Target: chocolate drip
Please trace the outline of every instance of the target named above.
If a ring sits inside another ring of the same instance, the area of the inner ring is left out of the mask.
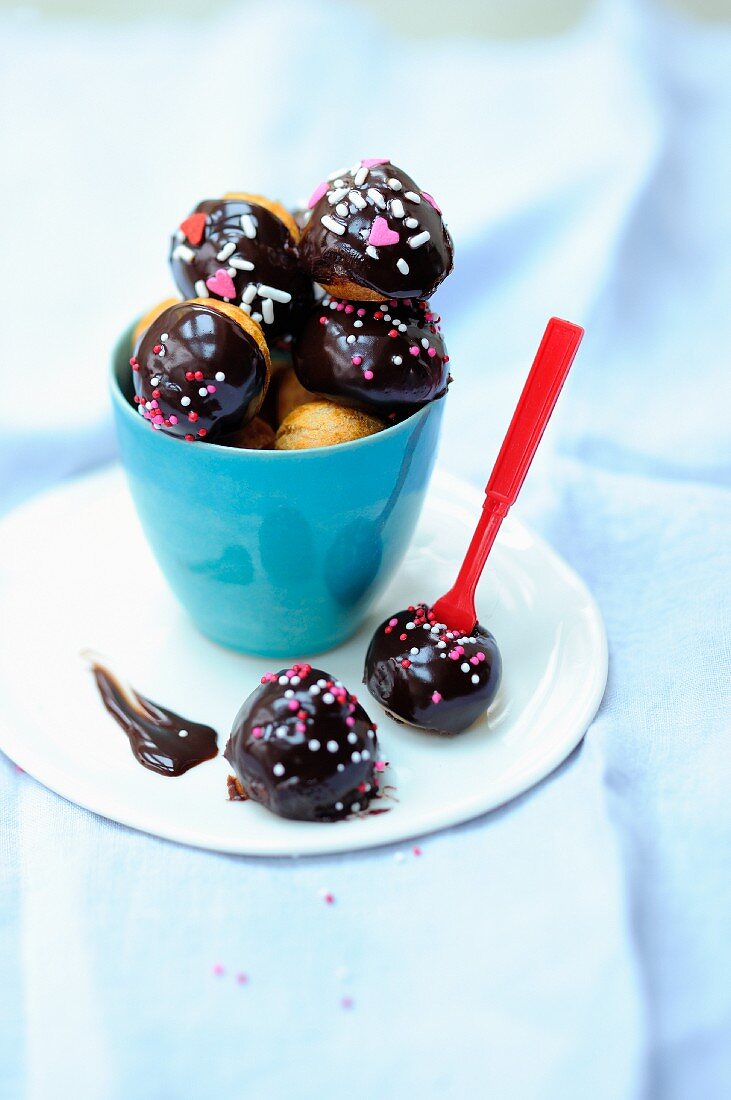
[[[127,735],[134,757],[145,767],[164,776],[180,776],[193,767],[215,757],[218,752],[216,732],[211,728],[184,718],[124,686],[108,668],[94,660],[91,667],[104,706]]]

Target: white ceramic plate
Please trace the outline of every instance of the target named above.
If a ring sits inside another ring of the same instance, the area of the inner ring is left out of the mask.
[[[143,768],[133,758],[125,735],[105,712],[80,651],[89,647],[102,653],[140,692],[184,715],[216,727],[221,749],[239,706],[273,662],[225,651],[198,634],[168,591],[142,535],[119,468],[85,478],[30,502],[0,523],[0,698],[0,748],[27,772],[64,797],[116,821],[165,838],[204,848],[255,855],[287,855],[336,852],[396,842],[473,818],[523,792],[556,768],[578,743],[600,704],[607,676],[607,645],[600,613],[581,581],[546,545],[514,518],[506,520],[478,594],[479,619],[494,632],[503,655],[504,681],[488,716],[456,739],[440,739],[390,721],[361,685],[363,658],[372,631],[387,613],[421,599],[432,600],[449,586],[478,514],[482,496],[460,481],[437,474],[408,557],[360,633],[343,647],[322,656],[299,655],[342,679],[359,696],[377,724],[383,757],[391,762],[386,775],[398,793],[389,813],[327,825],[281,820],[255,803],[228,803],[226,796],[227,765],[221,756],[177,778],[163,778]]]

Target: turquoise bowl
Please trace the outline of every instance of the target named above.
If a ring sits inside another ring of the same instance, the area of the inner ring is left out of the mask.
[[[143,529],[170,588],[203,634],[228,648],[265,656],[296,657],[327,650],[343,642],[359,628],[373,602],[401,562],[417,522],[434,463],[445,400],[433,402],[402,423],[359,441],[316,449],[286,452],[246,450],[185,441],[151,430],[131,402],[133,390],[129,360],[132,325],[115,347],[111,368],[111,392],[121,458]]]

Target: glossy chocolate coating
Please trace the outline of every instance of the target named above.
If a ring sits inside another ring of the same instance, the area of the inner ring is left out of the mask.
[[[130,689],[125,689],[111,671],[98,662],[93,662],[92,669],[104,706],[127,735],[134,756],[143,766],[164,776],[180,776],[195,766],[217,756],[217,734],[212,728],[182,717]]]
[[[297,331],[312,300],[312,283],[299,266],[298,249],[287,225],[266,207],[240,199],[214,199],[201,202],[172,237],[170,261],[174,280],[185,298],[210,296],[240,305],[261,324],[268,338]],[[272,288],[289,301],[281,301],[259,292],[259,287]],[[233,293],[227,297],[224,291],[230,287]]]
[[[488,631],[478,624],[469,637],[448,630],[444,625],[436,623],[429,608],[423,604],[396,613],[377,627],[366,656],[364,682],[371,693],[391,716],[398,720],[438,733],[455,734],[465,730],[485,712],[495,697],[500,683],[502,664],[496,641]]]
[[[304,229],[300,245],[301,262],[315,281],[331,289],[350,282],[388,298],[428,298],[453,268],[453,243],[433,198],[419,188],[411,177],[388,161],[362,161],[351,169],[319,185],[310,200],[312,215]],[[356,297],[352,292],[341,290],[345,296]]]
[[[296,665],[291,668],[263,676],[261,684],[244,702],[235,720],[224,755],[234,769],[246,796],[259,802],[281,816],[300,820],[333,821],[364,809],[378,792],[375,768],[378,749],[375,727],[355,697],[330,675],[307,665]]]
[[[157,317],[140,341],[136,354],[131,361],[138,410],[153,427],[183,438],[213,441],[240,428],[258,413],[268,381],[268,368],[265,356],[255,338],[229,316],[206,303],[182,302],[169,308]]]
[[[446,393],[449,378],[447,350],[438,327],[439,319],[424,301],[351,302],[326,296],[319,307],[312,312],[293,346],[294,367],[300,382],[307,390],[331,396],[341,404],[353,405],[382,416],[407,414]]]

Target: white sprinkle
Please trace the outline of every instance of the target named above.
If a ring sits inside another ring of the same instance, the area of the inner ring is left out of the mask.
[[[430,240],[431,236],[429,231],[426,230],[408,239],[409,246],[413,249],[417,249]]]
[[[203,397],[207,396],[207,391],[206,387],[200,387],[198,392],[201,397]]]
[[[369,750],[365,749],[361,751],[361,759],[365,761],[369,760],[370,758],[370,754]]]
[[[340,763],[337,766],[337,771],[340,772],[344,771],[344,764]]]
[[[421,199],[419,195],[412,191],[406,191],[403,196],[410,201],[416,204],[420,204]]]
[[[348,735],[347,739],[350,744],[357,744],[357,735],[351,731]]]
[[[471,670],[471,666],[466,662],[461,664],[460,669],[465,673],[469,673]]]
[[[367,205],[361,194],[357,191],[351,190],[348,196],[349,201],[360,210],[364,209]]]
[[[247,260],[237,256],[233,256],[229,261],[232,268],[243,271],[249,271],[254,269],[254,264]]]
[[[366,197],[374,204],[381,209],[385,209],[386,205],[385,199],[383,197],[375,188],[371,188],[366,192]]]
[[[348,173],[349,169],[345,168],[337,171],[333,173],[327,177],[328,181],[338,181],[340,177]]]
[[[283,304],[288,304],[291,300],[292,294],[266,284],[260,284],[258,290],[260,296],[271,299]]]
[[[225,373],[221,371],[220,371],[215,374],[215,380],[219,382],[221,382],[225,381]]]
[[[473,674],[471,678],[472,683],[475,684],[479,684],[479,679],[480,681],[479,675],[475,674]]]
[[[375,247],[371,245],[367,245],[365,250],[367,255],[373,259],[378,260],[378,253]]]
[[[236,250],[236,246],[235,242],[228,242],[217,254],[216,259],[223,264]]]
[[[262,308],[262,313],[263,319],[266,324],[272,324],[274,320],[274,304],[272,300],[267,298],[263,299]]]
[[[285,686],[289,683],[288,678],[284,675],[283,675],[278,678],[278,683],[283,686]]]
[[[193,249],[184,244],[180,244],[173,250],[173,258],[180,260],[185,263],[191,263],[195,258],[195,253]]]
[[[181,399],[181,405],[185,407],[189,406],[191,403],[191,398],[187,396],[183,396]]]
[[[384,313],[383,320],[387,322],[391,320],[391,318],[390,314],[386,313]]]
[[[351,334],[347,337],[346,342],[349,344],[354,344],[356,340],[356,336]]]
[[[358,320],[354,321],[354,328],[359,328],[363,327],[363,323],[362,321],[358,319]]]
[[[342,811],[344,807],[342,802],[336,802],[334,805],[335,810],[338,811]]]
[[[155,376],[157,377],[152,377],[150,380],[150,384],[154,387],[158,386],[160,382],[160,377]]]
[[[415,623],[413,622],[409,622],[405,625],[407,630],[411,630],[415,628]]]
[[[346,174],[347,174],[349,170],[345,169],[335,178],[332,181],[335,188],[345,188],[345,180],[341,177]]]
[[[325,679],[321,678],[317,680],[317,686],[322,687],[320,688],[328,686],[327,685],[327,681]]]
[[[180,729],[182,730],[179,730],[179,736],[182,738],[187,738],[189,735],[188,731],[184,729]]]
[[[429,345],[429,342],[427,338],[422,338],[421,343],[421,344],[423,348],[428,349]]]
[[[351,753],[351,760],[355,763],[359,763],[361,759],[361,754],[358,750]]]
[[[256,222],[250,214],[246,213],[241,215],[241,225],[246,237],[253,240],[257,234]]]
[[[319,741],[317,739],[313,739],[308,742],[308,747],[312,752],[319,750],[321,746]]]
[[[364,166],[359,167],[354,176],[354,182],[356,186],[361,186],[366,180],[369,174],[368,168]]]
[[[403,360],[401,356],[396,355],[392,357],[392,361],[394,365],[398,366],[402,364]]]
[[[296,675],[290,677],[290,683],[295,686],[299,685],[301,681],[300,677]]]
[[[248,315],[251,315],[251,306],[248,304],[242,301],[239,308]]]
[[[402,183],[394,178],[390,178],[387,182],[390,189],[396,191],[402,190]]]
[[[334,695],[330,692],[325,692],[322,697],[322,700],[327,706],[335,702]]]
[[[412,217],[405,218],[404,225],[408,228],[412,229],[418,227],[418,220]]]
[[[396,265],[398,269],[402,274],[407,275],[409,274],[409,265],[403,258],[399,258]],[[401,328],[401,326],[398,327]]]
[[[278,763],[273,766],[273,774],[278,777],[281,777],[284,773],[285,769],[283,764]]]
[[[429,623],[425,623],[424,625],[423,623],[422,629],[429,631],[431,630]]]
[[[323,226],[327,229],[341,236],[345,233],[346,227],[337,221],[329,215],[323,215],[320,220]]]
[[[288,699],[290,699],[294,697],[294,691],[291,689],[289,689],[284,692],[284,697]]]
[[[337,304],[339,304],[335,301],[331,300],[328,304],[330,309],[332,310],[336,310],[337,308]]]
[[[398,331],[403,333],[407,331],[407,326],[404,324],[400,324],[396,327],[398,327]]]
[[[348,187],[340,187],[335,190],[328,192],[327,198],[330,205],[338,204],[342,198],[344,198],[348,191]]]
[[[410,651],[411,655],[416,655],[420,652],[419,651],[417,647],[412,647]]]
[[[144,416],[144,409],[143,405],[138,405],[138,412],[139,414]]]
[[[349,208],[347,204],[343,203],[338,203],[335,209],[337,214],[341,217],[347,217],[349,213]]]
[[[403,218],[405,214],[405,210],[403,204],[400,199],[394,199],[391,201],[390,210],[392,215],[397,218]]]
[[[337,742],[333,740],[327,741],[327,750],[331,753],[336,753],[339,747]]]
[[[354,802],[351,807],[352,812],[358,812],[360,809],[360,803],[356,802]]]
[[[441,659],[446,659],[446,655],[445,653],[441,653],[440,655]]]
[[[319,686],[315,684],[310,686],[309,690],[311,694],[315,696],[320,694],[321,690]]]
[[[286,725],[280,725],[276,731],[277,735],[281,737],[285,737],[288,731]]]
[[[163,342],[167,341],[169,339],[169,335],[167,332],[163,332],[160,337],[160,341]]]
[[[250,314],[253,320],[257,322],[261,322],[263,318],[261,312],[253,312]]]
[[[202,298],[206,298],[210,296],[204,280],[201,279],[195,282],[194,287],[195,285],[196,296]]]

